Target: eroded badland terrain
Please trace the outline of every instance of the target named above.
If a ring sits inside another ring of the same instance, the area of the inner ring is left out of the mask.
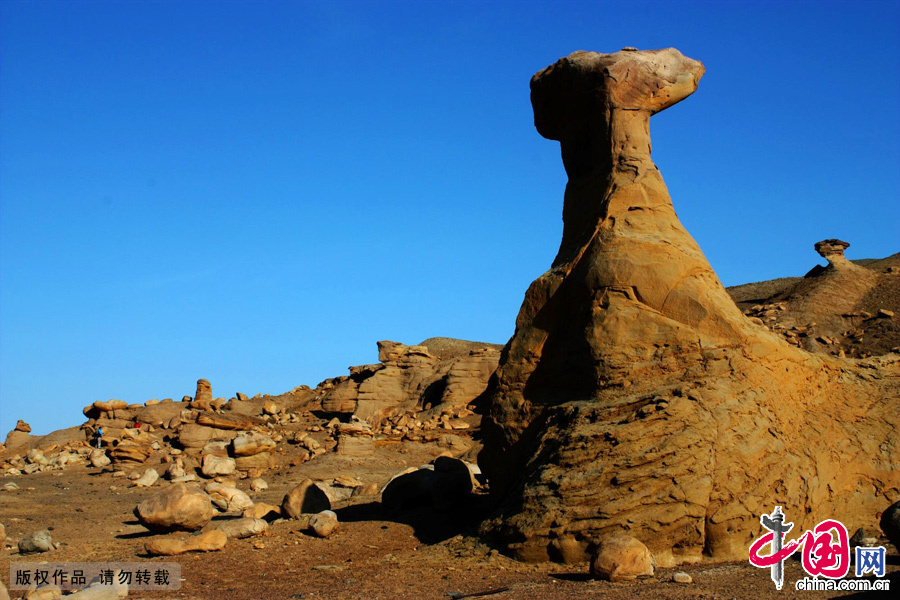
[[[878,260],[848,261],[843,240],[809,241],[828,264],[790,278],[725,289],[676,215],[661,175],[650,158],[649,118],[695,92],[705,68],[673,49],[650,51],[623,50],[613,54],[577,52],[537,73],[530,84],[536,127],[541,136],[560,142],[566,174],[563,240],[550,269],[530,285],[507,346],[433,337],[416,345],[379,341],[379,363],[349,368],[349,374],[275,396],[218,397],[202,378],[188,396],[129,405],[116,399],[87,405],[84,424],[38,437],[21,421],[0,450],[0,539],[5,538],[0,577],[9,586],[10,562],[179,562],[181,589],[165,591],[90,587],[71,598],[634,598],[723,598],[838,597],[845,593],[794,591],[793,582],[805,575],[797,553],[784,565],[784,589],[777,591],[767,569],[750,566],[747,549],[764,531],[759,517],[782,505],[795,537],[826,519],[839,519],[853,536],[852,545],[888,547],[886,577],[900,590],[900,447],[900,254]],[[11,597],[55,598],[59,590],[10,590]]]

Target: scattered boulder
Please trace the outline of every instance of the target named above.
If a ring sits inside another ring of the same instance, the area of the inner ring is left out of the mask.
[[[63,596],[62,590],[58,586],[52,585],[48,585],[25,591],[24,600],[57,600]],[[2,593],[0,593],[0,600],[3,599]],[[73,596],[69,596],[70,599]],[[6,600],[9,600],[7,596]]]
[[[49,461],[42,451],[37,449],[30,449],[26,454],[26,461],[30,464],[35,464],[45,466],[49,464]]]
[[[96,468],[101,468],[101,469],[110,465],[112,461],[107,455],[106,451],[98,448],[91,451],[89,458],[91,465]]]
[[[134,481],[134,485],[138,487],[149,487],[156,483],[159,478],[159,474],[155,469],[151,468],[147,468],[140,476],[139,478]]]
[[[169,556],[183,554],[189,552],[208,552],[221,550],[226,546],[228,538],[225,532],[220,530],[213,530],[183,539],[176,538],[172,536],[151,540],[144,546],[147,554]]]
[[[112,399],[108,401],[96,401],[92,404],[94,408],[103,413],[111,413],[118,410],[124,410],[128,408],[128,404],[120,400]]]
[[[242,415],[236,414],[200,413],[197,418],[197,424],[217,429],[235,431],[245,431],[251,429],[255,423],[251,418]],[[231,436],[227,439],[230,439],[235,436]]]
[[[471,493],[475,485],[474,477],[469,467],[461,460],[445,456],[441,456],[435,459],[434,464],[417,469],[408,470],[396,476],[390,481],[382,492],[382,503],[387,509],[396,513],[415,508],[429,507],[445,511],[457,508]]]
[[[141,524],[151,531],[164,532],[180,530],[189,531],[199,530],[211,520],[215,512],[208,495],[183,483],[175,483],[140,503],[134,511]]]
[[[171,480],[174,480],[185,476],[186,473],[184,465],[184,461],[179,457],[173,462],[172,462],[166,470],[166,477]]]
[[[315,482],[308,478],[303,480],[285,495],[282,504],[282,513],[287,518],[296,518],[305,513],[317,513],[331,509],[331,504],[327,495],[322,489],[316,486]]]
[[[187,423],[180,427],[178,431],[178,443],[186,449],[198,449],[202,448],[211,441],[220,440],[229,441],[236,435],[234,431],[218,429],[213,427],[209,427],[193,423]]]
[[[242,516],[246,518],[262,519],[268,522],[274,521],[282,516],[281,509],[280,507],[264,503],[255,503],[243,511]]]
[[[330,510],[326,510],[311,516],[308,527],[316,536],[323,538],[329,537],[339,526],[339,522],[336,513]]]
[[[228,520],[218,525],[216,529],[225,533],[228,538],[242,539],[262,534],[267,530],[268,524],[265,520],[258,518],[243,517],[236,519]]]
[[[109,450],[109,456],[112,461],[116,463],[128,462],[143,463],[149,458],[150,452],[149,448],[143,444],[130,440],[124,439]]]
[[[266,481],[260,478],[255,478],[250,481],[249,487],[252,492],[267,490],[269,486]]]
[[[388,510],[396,514],[409,510],[432,505],[432,493],[435,488],[438,477],[432,468],[409,469],[396,476],[387,484],[382,492],[381,504]]]
[[[274,450],[277,444],[267,435],[255,432],[248,432],[239,435],[232,440],[232,447],[234,456],[250,456],[269,451]]]
[[[273,455],[269,452],[260,452],[256,454],[247,456],[236,456],[235,461],[236,469],[243,471],[257,470],[264,471],[272,467],[275,461]]]
[[[600,540],[597,550],[591,560],[590,567],[590,573],[594,578],[612,581],[619,581],[633,579],[642,576],[652,576],[654,572],[652,555],[646,546],[634,537],[626,535],[614,535]]]
[[[31,433],[32,430],[29,424],[19,418],[13,431],[17,431],[27,433]]]
[[[25,554],[49,552],[54,549],[53,541],[50,533],[46,530],[41,530],[30,533],[26,537],[19,540],[18,547],[20,554]]]
[[[692,577],[688,573],[682,572],[677,572],[673,575],[672,579],[675,583],[688,584],[692,583]]]
[[[210,498],[213,504],[223,512],[240,512],[252,506],[253,502],[247,494],[232,485],[214,482],[210,482],[206,487],[206,491]]]
[[[371,496],[378,495],[379,491],[379,486],[373,482],[368,482],[370,483],[365,483],[353,489],[352,496]]]
[[[224,475],[230,475],[234,473],[236,469],[235,459],[228,457],[221,457],[208,454],[203,456],[201,470],[204,476],[211,478]]]

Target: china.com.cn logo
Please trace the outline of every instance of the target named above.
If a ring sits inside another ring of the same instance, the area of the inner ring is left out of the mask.
[[[797,589],[853,589],[870,586],[874,589],[887,589],[888,580],[867,581],[863,580],[834,581],[845,577],[850,569],[850,544],[847,529],[841,522],[833,519],[826,519],[794,540],[785,543],[785,536],[793,527],[793,523],[786,523],[780,506],[776,506],[772,514],[760,516],[760,523],[768,532],[753,542],[749,549],[749,560],[752,565],[762,568],[771,567],[771,578],[780,591],[784,581],[784,561],[794,553],[802,548],[801,562],[804,570],[814,579],[805,578],[797,581]],[[870,572],[877,577],[885,577],[885,547],[855,547],[855,576],[860,577]],[[770,554],[760,555],[766,545],[770,545]]]

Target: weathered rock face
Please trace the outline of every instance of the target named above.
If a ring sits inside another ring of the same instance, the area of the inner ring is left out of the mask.
[[[661,565],[699,559],[702,552],[716,559],[745,559],[749,544],[759,531],[759,515],[781,504],[800,529],[835,515],[856,526],[868,525],[879,508],[900,495],[900,459],[896,449],[900,407],[897,384],[867,376],[866,370],[900,374],[897,358],[885,357],[860,365],[810,355],[748,320],[735,306],[697,245],[678,220],[662,178],[650,158],[649,117],[694,93],[705,67],[672,49],[639,52],[628,49],[612,54],[577,52],[536,74],[531,83],[536,128],[542,136],[559,141],[569,181],[565,191],[563,240],[550,270],[531,284],[487,395],[487,408],[482,424],[485,447],[478,459],[497,502],[497,514],[481,528],[487,540],[523,560],[587,560],[602,537],[626,532],[645,543]]]
[[[411,346],[389,341],[378,342],[380,364],[350,367],[350,375],[326,382],[328,387],[321,400],[323,409],[328,412],[351,413],[373,425],[379,425],[388,414],[438,406],[447,407],[465,407],[483,393],[499,359],[499,347],[494,345],[446,338],[432,338],[418,345]]]

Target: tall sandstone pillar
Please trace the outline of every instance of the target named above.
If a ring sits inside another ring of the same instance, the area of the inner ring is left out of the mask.
[[[495,515],[482,526],[484,538],[522,560],[584,561],[602,535],[626,532],[644,541],[662,565],[699,560],[704,554],[718,560],[746,559],[749,544],[760,532],[759,516],[780,504],[798,531],[826,518],[843,519],[847,527],[876,526],[876,513],[900,497],[899,401],[897,356],[872,359],[869,364],[809,355],[749,321],[735,306],[697,244],[680,223],[660,173],[650,157],[649,117],[692,95],[705,71],[702,64],[671,49],[649,51],[623,50],[612,55],[578,51],[537,73],[530,82],[536,129],[542,136],[559,141],[568,181],[564,197],[562,242],[551,269],[531,284],[487,394],[483,450],[479,459],[497,505]],[[865,375],[873,370],[892,374],[878,380]]]

